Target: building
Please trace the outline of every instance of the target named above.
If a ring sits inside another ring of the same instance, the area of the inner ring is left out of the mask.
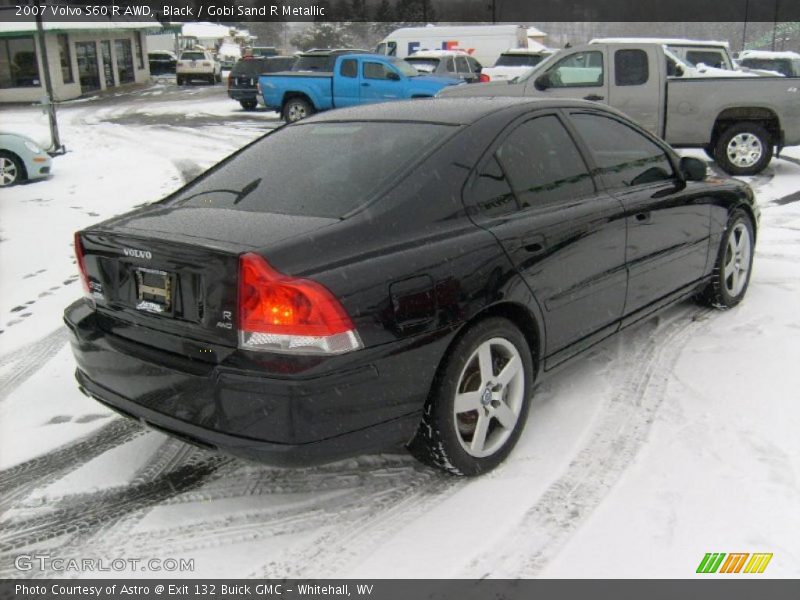
[[[89,93],[149,80],[150,76],[147,54],[146,33],[160,29],[161,25],[155,21],[143,22],[110,21],[94,22],[49,22],[45,20],[43,24],[46,50],[54,98],[57,102],[72,99]],[[35,22],[32,18],[25,21],[0,23],[0,103],[41,101],[45,97],[44,78],[44,65]]]

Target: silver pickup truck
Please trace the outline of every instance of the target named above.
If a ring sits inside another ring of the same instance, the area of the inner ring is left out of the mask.
[[[545,60],[526,77],[511,81],[446,88],[439,93],[439,97],[462,96],[532,96],[581,98],[605,103],[620,110],[673,146],[703,148],[723,170],[734,175],[751,175],[762,171],[772,158],[775,148],[779,152],[785,146],[800,145],[800,77],[687,77],[658,43],[594,43],[563,50]]]

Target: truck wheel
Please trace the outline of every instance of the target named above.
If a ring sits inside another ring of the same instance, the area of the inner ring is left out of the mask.
[[[741,122],[733,125],[724,131],[717,141],[715,148],[714,156],[717,163],[726,173],[733,175],[753,175],[762,171],[771,160],[773,151],[769,133],[760,125],[756,123]]]
[[[257,105],[257,101],[254,99],[247,99],[245,100],[241,100],[240,103],[243,109],[249,111],[255,110]]]
[[[179,86],[183,86],[184,84],[184,80],[182,76],[178,75],[177,77],[176,75],[176,84]]]
[[[283,117],[286,123],[292,123],[313,115],[316,112],[313,106],[306,100],[295,96],[286,102],[283,109]]]

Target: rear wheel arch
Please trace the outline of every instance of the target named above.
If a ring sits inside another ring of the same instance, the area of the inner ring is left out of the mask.
[[[757,123],[766,129],[770,135],[770,141],[772,145],[781,145],[781,134],[780,121],[776,113],[771,109],[764,107],[739,107],[724,109],[715,119],[710,142],[712,146],[716,143],[720,136],[724,132],[733,125],[743,122],[753,122]]]
[[[446,351],[445,356],[465,332],[479,322],[492,317],[499,317],[507,319],[519,329],[525,338],[532,353],[532,358],[534,366],[534,373],[538,372],[544,346],[544,340],[541,327],[537,320],[530,310],[516,302],[506,301],[486,307],[474,315],[464,323]]]

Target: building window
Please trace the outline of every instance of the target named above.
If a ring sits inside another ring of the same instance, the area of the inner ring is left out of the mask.
[[[10,37],[0,39],[0,88],[29,87],[37,87],[41,85],[35,44],[32,35],[23,37]]]
[[[69,42],[67,34],[58,34],[57,38],[62,76],[62,80],[64,84],[73,83],[74,80],[71,57]]]
[[[128,38],[123,40],[115,40],[115,48],[117,64],[118,77],[120,84],[129,83],[135,81],[133,59],[131,47],[131,42]]]
[[[144,63],[143,44],[142,35],[140,31],[136,31],[134,38],[136,46],[136,50],[138,66],[138,69],[144,69]]]

